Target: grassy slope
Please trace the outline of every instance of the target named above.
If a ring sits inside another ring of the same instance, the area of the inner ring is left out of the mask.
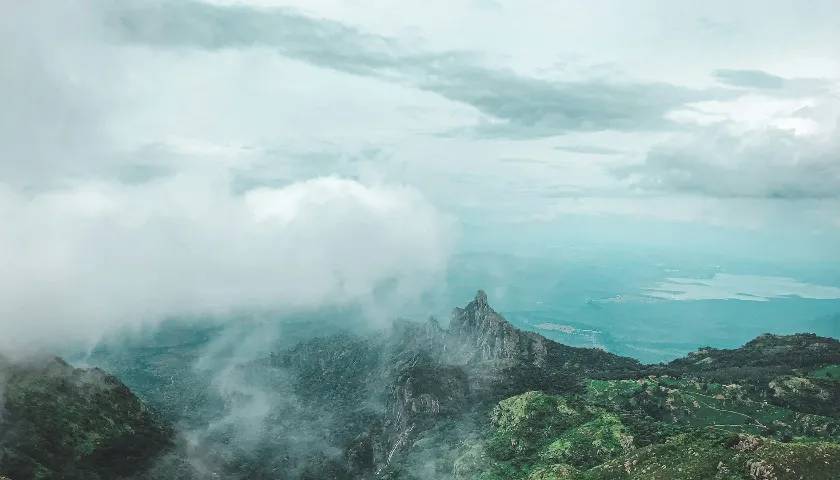
[[[504,400],[493,410],[487,430],[480,440],[465,445],[455,465],[456,479],[525,480],[570,479],[587,480],[626,479],[745,479],[750,478],[799,479],[834,479],[840,469],[840,447],[837,436],[825,427],[836,419],[804,414],[752,399],[736,386],[711,385],[665,377],[639,380],[589,381],[585,395],[564,398],[537,392],[529,392]],[[778,440],[784,427],[804,434],[792,439]]]

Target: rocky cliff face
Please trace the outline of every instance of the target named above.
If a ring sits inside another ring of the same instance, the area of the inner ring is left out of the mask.
[[[535,333],[522,331],[516,328],[491,308],[483,291],[479,291],[474,300],[462,308],[457,308],[453,311],[447,336],[447,354],[443,356],[445,362],[464,366],[470,380],[470,389],[478,402],[494,400],[525,391],[535,389],[558,393],[575,391],[580,388],[580,379],[584,377],[603,378],[614,378],[638,375],[643,368],[637,361],[592,348],[576,348],[560,344]]]
[[[491,307],[484,292],[479,291],[474,300],[452,312],[449,329],[444,329],[433,319],[423,323],[397,322],[388,334],[376,338],[360,339],[338,337],[308,341],[291,350],[274,356],[274,365],[295,372],[297,394],[306,398],[319,398],[328,403],[344,392],[353,392],[341,403],[348,412],[356,410],[360,399],[383,407],[367,411],[378,416],[369,429],[342,439],[353,471],[370,471],[372,475],[386,476],[393,466],[402,462],[414,443],[439,425],[454,422],[461,424],[508,396],[535,389],[556,393],[570,393],[581,391],[583,377],[608,378],[621,375],[638,375],[643,369],[638,362],[599,350],[567,347],[535,334],[516,329]]]
[[[465,308],[454,310],[450,329],[443,329],[434,318],[422,323],[398,321],[384,334],[372,336],[339,335],[305,341],[292,348],[273,354],[268,360],[244,367],[249,370],[276,369],[288,382],[296,408],[274,411],[268,416],[280,419],[288,426],[303,431],[323,431],[321,438],[342,453],[332,463],[313,467],[329,470],[333,476],[355,478],[389,475],[393,467],[404,463],[405,455],[419,439],[427,437],[429,432],[450,422],[461,422],[506,396],[532,388],[543,388],[556,392],[571,391],[580,387],[580,376],[586,368],[595,371],[612,368],[616,362],[638,368],[638,363],[599,351],[588,352],[558,345],[539,336],[517,330],[491,308],[484,293],[480,292]],[[260,441],[274,451],[288,451],[282,439],[267,435]],[[281,462],[272,468],[290,469],[294,461]],[[592,364],[581,359],[588,354],[599,360]],[[309,422],[309,416],[325,423]]]
[[[836,419],[822,415],[840,392],[840,384],[832,379],[806,378],[817,368],[839,363],[840,341],[808,335],[762,336],[737,350],[707,350],[664,366],[649,366],[599,350],[569,347],[515,328],[490,307],[484,292],[479,292],[472,302],[453,311],[448,331],[433,322],[400,325],[382,342],[386,366],[379,375],[388,389],[380,428],[365,433],[365,439],[378,447],[369,449],[370,476],[381,478],[470,478],[507,479],[614,478],[618,470],[605,462],[625,456],[631,464],[622,468],[629,478],[644,478],[645,470],[631,463],[642,461],[634,449],[649,446],[651,468],[668,468],[655,461],[656,452],[672,453],[667,441],[685,442],[689,450],[709,447],[720,457],[708,470],[704,461],[681,459],[692,473],[685,478],[702,478],[734,472],[748,476],[760,462],[773,463],[776,473],[784,462],[731,449],[726,443],[755,438],[770,450],[785,452],[791,465],[816,452],[829,452],[826,462],[840,462],[833,438],[840,433]],[[502,422],[485,422],[499,411],[533,420],[530,408],[546,409],[576,421],[555,431],[545,432],[546,422],[525,428],[512,438]],[[798,436],[824,439],[806,448],[778,442]],[[693,434],[697,427],[729,430],[737,436]],[[795,468],[810,472],[816,478],[831,478],[827,469]],[[470,439],[486,437],[489,427],[492,434],[487,444]],[[459,452],[460,458],[447,456],[445,448]],[[766,404],[768,398],[776,398],[777,407]],[[530,390],[542,393],[515,397]],[[535,445],[518,451],[520,445]]]
[[[452,355],[452,361],[461,360],[465,363],[486,362],[504,362],[528,364],[539,368],[547,366],[547,340],[539,335],[526,333],[515,328],[489,306],[485,292],[479,291],[474,300],[464,308],[455,308],[451,316],[449,333],[459,348]]]
[[[448,360],[457,363],[461,361],[466,364],[487,364],[520,368],[529,367],[545,370],[562,370],[567,372],[598,376],[626,375],[639,371],[642,367],[637,361],[605,352],[599,349],[570,347],[550,340],[538,334],[517,329],[489,306],[486,294],[480,290],[473,301],[463,308],[456,308],[452,313],[448,335],[454,346]]]

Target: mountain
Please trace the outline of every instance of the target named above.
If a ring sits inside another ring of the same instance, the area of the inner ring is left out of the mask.
[[[15,363],[0,359],[0,467],[0,472],[15,480],[60,478],[87,480],[125,478],[147,469],[151,459],[172,446],[173,434],[172,428],[162,422],[117,379],[98,369],[76,369],[58,358],[38,358]]]
[[[342,334],[312,337],[262,356],[219,368],[201,369],[192,364],[203,358],[194,336],[183,334],[183,340],[102,349],[91,359],[128,381],[138,398],[114,378],[99,370],[77,370],[56,359],[39,366],[6,366],[6,404],[18,431],[56,431],[57,437],[0,435],[0,471],[11,478],[168,478],[461,480],[634,479],[832,479],[840,468],[840,341],[815,335],[761,336],[733,350],[705,348],[667,364],[648,365],[598,349],[570,347],[516,328],[491,308],[483,291],[464,307],[454,309],[447,329],[434,319],[423,322],[396,321],[389,329],[372,334]],[[38,477],[8,467],[16,457],[44,467]],[[34,384],[62,394],[56,401],[30,400]],[[83,476],[59,476],[63,468]],[[142,372],[130,358],[142,359]],[[162,413],[158,418],[145,403]]]

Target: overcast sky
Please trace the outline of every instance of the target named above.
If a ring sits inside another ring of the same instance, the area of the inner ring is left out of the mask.
[[[122,318],[168,314],[181,309],[296,306],[357,299],[397,278],[407,289],[428,288],[438,281],[452,252],[473,241],[471,226],[493,218],[501,236],[522,225],[562,229],[570,218],[616,219],[622,226],[653,222],[732,231],[806,245],[813,259],[838,259],[840,230],[840,5],[835,1],[550,1],[458,0],[410,2],[358,1],[88,1],[0,3],[0,202],[3,317],[53,318],[58,310],[96,326]]]

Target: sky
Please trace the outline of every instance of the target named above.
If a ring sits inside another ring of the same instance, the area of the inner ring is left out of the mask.
[[[666,248],[814,264],[840,262],[840,9],[836,1],[511,1],[495,0],[400,2],[366,1],[84,1],[0,2],[0,279],[0,322],[15,333],[14,343],[38,345],[46,338],[91,336],[108,328],[176,314],[247,309],[295,309],[367,301],[374,292],[389,299],[382,312],[422,300],[417,292],[438,290],[453,256],[466,250],[551,252],[550,246],[609,245],[613,248]]]

